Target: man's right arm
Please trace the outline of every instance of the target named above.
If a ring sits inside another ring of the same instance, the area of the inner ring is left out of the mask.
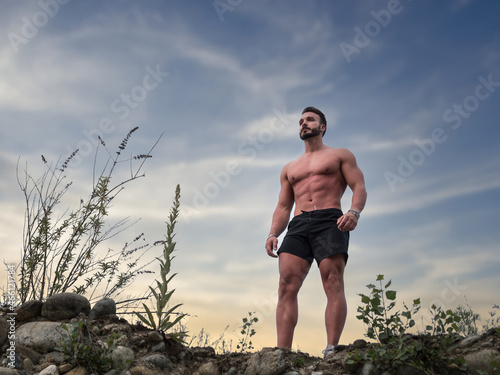
[[[280,176],[280,181],[281,187],[278,200],[278,203],[272,217],[271,229],[265,245],[266,250],[269,256],[274,257],[278,257],[273,251],[277,250],[278,241],[277,238],[286,228],[289,220],[294,201],[294,196],[292,187],[287,176],[287,170],[288,164],[283,169]]]

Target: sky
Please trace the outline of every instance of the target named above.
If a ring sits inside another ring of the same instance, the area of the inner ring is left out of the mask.
[[[16,177],[16,165],[38,177],[46,170],[41,155],[54,166],[77,148],[79,152],[66,171],[68,181],[74,182],[62,203],[70,207],[89,194],[98,135],[113,152],[131,129],[139,127],[127,144],[127,153],[144,154],[160,139],[144,166],[145,176],[131,183],[117,196],[109,215],[110,224],[127,217],[139,222],[102,245],[98,251],[119,247],[141,232],[150,241],[163,238],[176,184],[181,185],[181,213],[176,229],[177,250],[172,264],[174,300],[190,318],[185,322],[191,336],[203,329],[214,337],[223,334],[237,344],[241,319],[252,311],[259,319],[252,342],[257,349],[276,345],[275,316],[278,278],[277,261],[266,254],[264,247],[279,192],[279,175],[283,166],[303,153],[303,144],[298,135],[298,122],[303,107],[320,107],[328,120],[325,145],[352,150],[364,175],[368,193],[367,205],[351,238],[345,278],[348,317],[340,344],[348,344],[364,336],[365,328],[355,315],[362,294],[380,273],[392,281],[400,302],[422,298],[422,324],[432,303],[447,309],[467,304],[486,321],[493,304],[499,304],[500,272],[498,206],[500,187],[499,129],[500,99],[500,3],[493,1],[465,0],[432,1],[428,0],[353,1],[243,0],[190,1],[173,0],[84,2],[74,0],[2,1],[0,29],[0,171],[0,244],[2,261],[9,265],[20,262],[25,205]],[[299,295],[299,320],[292,349],[319,355],[326,345],[324,322],[325,298],[317,268],[314,263]],[[128,290],[140,294],[153,282],[154,274],[141,275]],[[161,255],[161,248],[152,248],[143,257],[145,262]],[[130,165],[122,162],[117,176],[126,178]],[[341,200],[345,211],[351,206],[349,190]],[[7,276],[5,266],[0,272],[1,286]]]

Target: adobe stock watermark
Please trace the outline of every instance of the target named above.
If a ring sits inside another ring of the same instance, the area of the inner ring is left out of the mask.
[[[394,15],[400,14],[405,9],[401,3],[400,0],[389,0],[385,9],[377,11],[371,9],[370,14],[373,18],[366,23],[363,28],[357,26],[353,27],[354,33],[352,44],[342,41],[339,46],[347,62],[350,63],[352,60],[351,56],[354,54],[360,54],[364,48],[366,48],[371,42],[371,41],[379,35],[383,29],[389,25]],[[413,0],[406,0],[411,2]]]
[[[12,369],[15,368],[16,356],[16,317],[17,313],[14,312],[17,304],[17,298],[16,294],[17,290],[16,283],[16,265],[7,265],[7,290],[6,297],[7,307],[9,311],[6,315],[7,315],[8,330],[7,335],[7,366]]]
[[[197,188],[193,188],[193,193],[192,206],[187,206],[181,207],[181,217],[188,222],[191,216],[200,214],[202,210],[209,206],[212,200],[216,198],[222,191],[228,187],[232,179],[237,176],[244,170],[239,160],[232,159],[227,161],[226,165],[221,169],[217,171],[210,171],[208,175],[210,179],[201,189]],[[267,126],[262,128],[255,134],[248,137],[237,146],[237,151],[240,156],[246,156],[245,162],[249,162],[253,160],[257,157],[258,152],[263,150],[275,139],[275,134],[281,132],[290,124],[292,116],[286,113],[286,108],[281,112],[275,108],[273,111],[274,115]]]
[[[398,155],[399,164],[395,172],[385,171],[384,176],[389,187],[393,193],[396,189],[397,185],[405,182],[407,178],[413,175],[418,167],[422,166],[427,159],[435,152],[437,145],[446,142],[448,136],[446,128],[442,127],[437,127],[432,130],[429,138],[415,140],[416,149],[410,152],[406,157],[402,155]],[[500,81],[495,81],[492,72],[486,78],[482,76],[477,77],[478,84],[472,94],[465,97],[461,103],[454,103],[452,106],[445,110],[442,117],[444,122],[450,124],[451,130],[457,130],[461,127],[465,120],[469,118],[471,114],[479,109],[481,102],[491,97],[500,85]]]
[[[164,80],[171,73],[163,72],[158,63],[155,68],[148,66],[145,68],[146,72],[140,83],[127,92],[123,93],[110,104],[110,110],[115,116],[102,118],[96,128],[90,130],[84,129],[82,132],[84,139],[79,142],[76,147],[66,146],[68,152],[68,156],[73,155],[68,167],[73,168],[78,166],[86,156],[91,154],[100,142],[99,137],[103,138],[104,134],[108,134],[112,132],[116,129],[115,120],[125,120],[130,114],[135,109],[146,100],[150,93],[152,91],[159,87]],[[78,150],[77,154],[74,150]]]
[[[15,53],[19,52],[21,46],[28,44],[38,33],[40,29],[44,27],[49,23],[50,19],[54,18],[58,14],[61,5],[68,4],[70,0],[39,0],[37,5],[41,8],[29,17],[24,16],[21,19],[22,24],[20,33],[10,32],[6,35]]]
[[[224,21],[224,14],[228,11],[232,12],[234,11],[236,7],[240,6],[243,2],[245,0],[214,0],[212,4],[221,22]]]

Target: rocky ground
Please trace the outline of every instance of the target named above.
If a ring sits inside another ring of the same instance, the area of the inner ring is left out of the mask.
[[[32,301],[18,307],[14,313],[4,310],[0,319],[0,345],[2,349],[0,375],[50,375],[54,374],[81,375],[99,374],[114,375],[153,375],[157,374],[200,375],[307,375],[381,374],[371,363],[349,363],[347,355],[357,349],[359,353],[367,353],[373,345],[361,339],[349,345],[339,346],[334,354],[325,359],[298,352],[276,348],[267,348],[251,353],[233,353],[218,355],[209,347],[190,348],[178,343],[162,333],[148,329],[140,325],[132,325],[115,315],[116,307],[112,300],[101,300],[91,309],[88,301],[80,296],[68,293],[50,297],[46,302]],[[449,352],[454,358],[463,357],[469,370],[460,372],[457,366],[445,366],[433,372],[437,374],[499,374],[500,370],[495,368],[495,362],[500,360],[500,334],[493,329],[484,334],[465,338],[457,337],[449,348]],[[109,350],[104,352],[109,359],[107,370],[89,371],[90,366],[95,369],[99,366],[99,359],[92,355],[92,348],[106,348],[108,344]],[[412,375],[426,373],[407,366],[402,366],[397,370],[393,370],[392,374]],[[79,364],[61,352],[61,346],[79,356]],[[416,336],[408,340],[422,340],[422,345],[434,345],[430,340]],[[70,328],[70,332],[60,329],[64,323]],[[83,353],[90,353],[84,359]],[[70,341],[68,334],[74,336]]]

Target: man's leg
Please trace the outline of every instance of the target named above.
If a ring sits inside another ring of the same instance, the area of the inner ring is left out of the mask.
[[[292,344],[294,331],[298,318],[298,304],[297,295],[304,280],[307,275],[310,268],[309,262],[297,256],[287,253],[280,253],[279,258],[279,271],[280,277],[278,295],[278,301],[276,313],[277,335],[277,346],[284,348],[291,348]]]
[[[347,314],[347,306],[344,291],[344,282],[343,278],[344,274],[345,262],[343,254],[338,254],[325,259],[320,262],[319,267],[324,289],[327,297],[327,304],[325,314],[325,321],[327,336],[327,345],[338,345],[345,322]]]

